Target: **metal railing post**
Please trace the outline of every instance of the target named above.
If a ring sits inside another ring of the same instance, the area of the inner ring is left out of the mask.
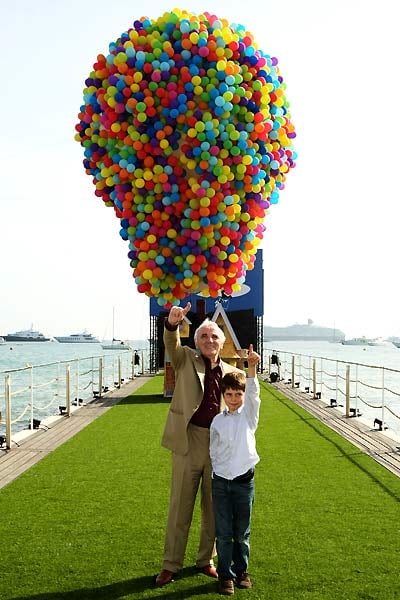
[[[91,378],[90,382],[91,390],[91,396],[93,400],[94,394],[94,357],[92,357],[91,360]]]
[[[320,365],[320,397],[322,396],[323,382],[324,366],[323,359],[321,356]]]
[[[291,370],[292,374],[291,383],[291,387],[294,388],[295,370],[295,357],[296,356],[292,355],[292,361]]]
[[[314,357],[313,362],[313,399],[316,399],[316,388],[317,383],[316,364],[316,360]]]
[[[358,364],[356,364],[355,367],[355,374],[356,372],[355,379],[355,410],[356,408],[355,414],[358,414]]]
[[[56,388],[56,396],[59,400],[60,396],[60,388],[59,383],[60,385],[60,370],[61,366],[59,361],[57,364],[57,369]]]
[[[335,390],[335,402],[337,406],[338,398],[338,362],[336,359],[336,371]]]
[[[301,385],[302,371],[302,354],[298,355],[298,365],[297,363],[298,369],[298,374],[299,386]],[[295,376],[297,379],[296,375]]]
[[[70,383],[70,366],[68,363],[66,366],[66,414],[71,417],[71,404]]]
[[[34,367],[30,366],[30,429],[33,430],[33,414],[34,396],[33,375],[33,368]]]
[[[382,413],[381,417],[382,423],[382,431],[384,431],[385,427],[384,423],[385,411],[385,396],[384,392],[385,382],[385,374],[384,372],[385,370],[383,366],[382,371]]]
[[[102,397],[103,383],[103,360],[100,356],[99,361],[99,386],[98,384],[99,392],[99,397]]]
[[[7,375],[5,379],[5,401],[6,423],[6,448],[9,449],[11,448],[11,380],[10,375]]]
[[[346,368],[346,418],[350,417],[350,365],[347,365]]]
[[[122,378],[121,371],[121,356],[118,356],[118,388],[121,388],[121,382]]]
[[[80,363],[79,359],[77,359],[76,364],[76,394],[77,406],[79,406],[80,386]]]

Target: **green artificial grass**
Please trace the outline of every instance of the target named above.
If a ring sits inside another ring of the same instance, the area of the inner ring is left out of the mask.
[[[197,503],[183,570],[175,582],[161,589],[154,588],[153,577],[161,568],[169,495],[170,453],[159,445],[169,402],[162,397],[162,378],[158,375],[0,491],[0,600],[109,600],[161,598],[167,600],[217,597],[216,582],[194,571],[199,529],[199,507]],[[267,384],[262,382],[262,407],[256,441],[261,460],[256,470],[256,495],[252,525],[250,572],[255,586],[250,590],[237,590],[234,597],[267,600],[394,600],[400,598],[398,567],[400,563],[399,522],[400,480]]]

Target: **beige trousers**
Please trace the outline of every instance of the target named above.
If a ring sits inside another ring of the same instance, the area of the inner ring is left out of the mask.
[[[196,562],[197,568],[213,563],[213,558],[216,554],[215,545],[215,528],[212,504],[211,479],[211,463],[209,455],[209,430],[189,424],[188,428],[189,450],[185,456],[172,453],[172,470],[170,503],[165,542],[163,568],[177,573],[182,567],[198,488],[201,484],[201,527],[199,547]]]

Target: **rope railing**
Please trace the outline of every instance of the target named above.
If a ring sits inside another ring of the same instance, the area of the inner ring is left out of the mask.
[[[100,397],[108,391],[121,387],[123,382],[134,378],[134,351],[121,350],[99,356],[51,362],[0,371],[0,433],[6,440],[5,447],[2,443],[1,449],[5,450],[11,447],[12,437],[24,429],[38,429],[42,418],[58,416],[71,416],[71,406],[78,408]],[[142,350],[142,375],[145,371],[145,356]]]
[[[370,384],[361,381],[357,382],[359,383],[365,387],[371,389],[379,390],[382,389],[386,389],[379,386],[374,385]]]
[[[277,381],[277,372],[279,380],[312,395],[313,399],[324,399],[329,395],[330,406],[340,407],[345,406],[345,417],[360,417],[373,422],[373,428],[377,424],[380,430],[391,428],[400,435],[400,370],[382,366],[358,363],[323,357],[317,357],[265,348],[264,365],[268,365],[268,371],[272,382]],[[338,404],[338,397],[344,398],[344,404]],[[363,406],[365,414],[361,414],[358,404]]]
[[[92,386],[94,382],[92,381],[94,380],[90,380],[86,385],[81,388],[84,390],[88,389],[88,387]]]
[[[58,398],[58,395],[54,395],[52,399],[49,403],[44,406],[37,405],[33,404],[33,408],[34,410],[43,411],[47,410],[53,404],[54,400]]]
[[[30,386],[26,386],[26,387],[18,389],[19,390],[13,390],[11,394],[12,396],[16,396],[29,390],[30,390]]]
[[[380,409],[382,408],[382,404],[380,404],[376,405],[368,402],[360,396],[358,394],[357,399],[360,400],[364,404],[370,408],[375,409]]]
[[[386,410],[392,415],[398,419],[400,419],[400,415],[399,414],[394,412],[391,408],[390,406],[386,406]]]
[[[23,418],[30,408],[29,404],[27,405],[26,405],[22,412],[14,419],[9,422],[12,424],[14,424],[22,420]]]
[[[384,387],[384,390],[398,397],[399,399],[400,397],[400,392],[397,392],[387,387]]]

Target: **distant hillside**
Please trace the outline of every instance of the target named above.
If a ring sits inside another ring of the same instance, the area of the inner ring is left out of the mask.
[[[310,319],[307,324],[296,324],[284,327],[280,327],[264,326],[264,341],[280,340],[293,341],[299,340],[310,341],[322,341],[339,342],[345,339],[345,333],[338,329],[331,328],[315,325]]]

